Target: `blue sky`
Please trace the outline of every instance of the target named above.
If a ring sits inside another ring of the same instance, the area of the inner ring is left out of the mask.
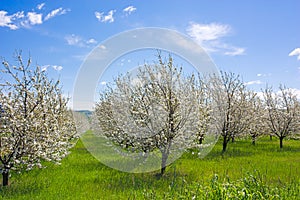
[[[193,39],[206,50],[219,69],[235,72],[241,74],[245,82],[251,87],[258,90],[267,83],[276,87],[281,83],[286,84],[300,94],[300,1],[296,0],[286,1],[282,0],[266,1],[254,0],[250,1],[222,0],[189,0],[185,1],[173,0],[158,1],[134,0],[130,1],[120,0],[111,1],[107,0],[91,0],[87,1],[79,0],[44,1],[22,0],[0,0],[0,56],[13,63],[13,53],[17,50],[21,49],[25,58],[30,54],[35,63],[47,69],[50,76],[60,77],[64,87],[64,91],[71,96],[76,75],[85,57],[98,45],[109,37],[131,29],[146,27],[157,27],[166,28],[178,31]]]

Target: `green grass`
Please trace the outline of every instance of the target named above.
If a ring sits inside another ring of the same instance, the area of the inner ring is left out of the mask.
[[[168,167],[164,177],[157,176],[157,172],[138,174],[132,174],[118,171],[105,166],[87,152],[81,141],[72,149],[72,153],[62,161],[61,165],[48,164],[46,169],[37,169],[19,174],[13,173],[8,187],[0,188],[0,199],[123,199],[233,199],[300,199],[300,141],[290,140],[284,141],[284,148],[279,150],[279,143],[275,138],[271,141],[267,138],[261,138],[254,147],[249,140],[241,140],[229,144],[226,154],[221,154],[221,140],[205,158],[200,159],[195,155],[187,152],[177,161]]]

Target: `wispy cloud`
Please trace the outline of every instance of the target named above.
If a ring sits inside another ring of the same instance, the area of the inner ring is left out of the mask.
[[[58,65],[53,65],[52,68],[57,71],[60,71],[64,68],[62,66]]]
[[[245,53],[245,48],[230,46],[232,47],[228,47],[226,52],[223,54],[231,56],[244,55]]]
[[[77,35],[73,34],[65,36],[65,39],[68,45],[76,46],[81,47],[90,47],[90,45],[93,45],[97,43],[97,41],[95,39],[91,38],[87,40]]]
[[[239,47],[234,46],[226,43],[221,40],[222,38],[230,35],[232,31],[232,29],[229,25],[217,23],[203,24],[202,24],[191,22],[189,26],[188,26],[186,30],[188,35],[190,36],[198,42],[206,51],[211,52],[221,52],[225,55],[234,56],[241,55],[245,54],[245,48]]]
[[[245,85],[258,85],[263,84],[265,83],[259,80],[253,80],[255,81],[250,81],[245,83]]]
[[[50,67],[50,65],[43,65],[45,66],[41,66],[41,71],[47,71],[48,67]]]
[[[269,77],[273,75],[271,73],[265,74],[258,73],[257,76],[258,77]]]
[[[25,11],[20,11],[18,12],[14,14],[13,14],[12,18],[13,20],[17,19],[21,19],[25,17],[24,12]]]
[[[67,9],[64,9],[61,7],[56,9],[51,11],[51,12],[47,14],[44,20],[46,21],[53,17],[65,14],[69,11],[71,10]]]
[[[104,50],[106,49],[106,46],[102,45],[101,45],[98,47]]]
[[[133,12],[137,10],[137,8],[133,6],[129,6],[125,8],[124,7],[123,12],[127,15],[129,15]]]
[[[45,3],[40,3],[42,4],[38,4],[36,8],[39,10],[41,10],[45,5]]]
[[[34,10],[36,9],[31,9],[31,11],[27,12],[23,11],[19,11],[13,14],[9,15],[7,11],[4,10],[0,10],[0,27],[7,27],[11,30],[16,30],[23,27],[26,28],[31,28],[32,26],[37,25],[43,24],[43,22],[48,20],[56,16],[64,14],[71,10],[68,9],[60,8],[53,10],[47,14],[44,19],[43,17],[45,13],[43,12],[42,11],[45,5],[45,3],[41,3],[36,6],[37,11]]]
[[[41,71],[46,71],[49,69],[47,68],[51,68],[50,67],[56,71],[60,72],[63,68],[62,66],[58,65],[43,65],[45,66],[41,66]]]
[[[194,38],[201,43],[208,41],[215,40],[225,36],[230,32],[230,26],[226,25],[213,23],[209,24],[204,24],[190,23],[190,25],[187,29],[188,34]]]
[[[117,11],[115,10],[111,10],[106,14],[103,12],[99,13],[101,12],[96,12],[94,13],[96,18],[98,19],[98,21],[106,23],[107,22],[111,23],[115,21],[114,20],[113,14]]]
[[[88,40],[85,42],[88,44],[97,44],[97,41],[94,39],[92,38]]]
[[[74,34],[70,35],[67,35],[65,38],[66,42],[67,40],[68,45],[77,45],[81,43],[82,42],[82,38]]]
[[[297,56],[297,60],[300,60],[300,48],[296,48],[288,54],[290,55],[288,56]]]

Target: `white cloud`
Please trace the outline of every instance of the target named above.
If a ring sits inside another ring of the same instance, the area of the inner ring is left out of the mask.
[[[94,13],[96,18],[100,21],[102,20],[103,15],[104,14],[96,11],[95,13]]]
[[[0,27],[7,27],[12,30],[15,30],[22,27],[27,28],[29,28],[34,25],[38,25],[44,23],[42,22],[48,20],[51,18],[59,15],[63,15],[70,10],[68,9],[59,8],[52,11],[46,15],[45,19],[43,19],[43,15],[45,14],[41,11],[44,7],[46,3],[41,3],[36,6],[36,9],[40,12],[35,12],[33,8],[32,11],[25,13],[24,11],[20,11],[15,13],[11,15],[8,15],[8,11],[0,10]]]
[[[96,44],[98,42],[94,39],[92,38],[86,41],[88,42],[85,43],[90,44]]]
[[[102,85],[106,85],[108,83],[104,81],[103,81],[99,83]]]
[[[245,85],[250,85],[259,84],[257,85],[261,84],[265,84],[261,81],[259,80],[253,80],[255,81],[250,81],[245,83]]]
[[[67,40],[68,45],[78,45],[82,42],[82,38],[74,34],[70,35],[67,35],[65,38],[66,42]]]
[[[258,73],[257,76],[258,77],[269,77],[273,75],[271,73],[265,74]]]
[[[106,46],[102,45],[101,45],[98,47],[104,50],[106,49]]]
[[[231,56],[241,55],[245,54],[245,48],[238,47],[225,43],[221,41],[222,38],[227,36],[232,32],[232,28],[229,25],[216,23],[204,24],[200,24],[192,22],[189,25],[186,30],[188,35],[190,36],[198,42],[206,51],[211,52],[223,52],[223,54]]]
[[[45,5],[45,3],[40,3],[42,4],[38,4],[36,8],[39,10],[41,10]]]
[[[65,14],[70,10],[66,9],[63,9],[61,6],[60,8],[53,10],[49,13],[47,14],[44,20],[46,21],[53,17]]]
[[[227,25],[213,23],[209,24],[203,24],[191,23],[189,27],[187,29],[188,34],[192,37],[196,39],[199,43],[203,43],[205,41],[209,41],[218,39],[225,36],[229,33],[231,28]]]
[[[110,10],[106,16],[104,13],[105,12],[95,12],[95,17],[101,22],[106,22],[104,23],[108,22],[110,23],[114,22],[114,19],[113,14],[117,11],[115,10]]]
[[[129,15],[133,12],[137,10],[136,7],[132,6],[129,6],[125,8],[124,7],[123,12],[127,14],[125,15]]]
[[[12,19],[14,20],[24,18],[25,17],[24,12],[25,11],[20,11],[12,15]]]
[[[300,60],[300,48],[296,48],[291,52],[290,51],[289,56],[297,56],[297,60]]]
[[[0,12],[0,27],[7,27],[11,29],[11,30],[15,30],[18,29],[18,26],[13,23],[12,21],[14,18],[15,16],[17,19],[20,14],[19,12],[14,15],[7,15],[7,12],[2,10]]]
[[[56,71],[60,71],[64,68],[62,66],[58,65],[43,65],[45,66],[41,66],[41,71],[47,71],[49,67],[51,67]]]
[[[41,66],[41,71],[47,71],[48,67],[50,67],[50,65],[43,65],[45,66]]]
[[[53,64],[52,68],[57,71],[60,71],[64,68],[62,66],[54,65]]]
[[[43,23],[42,18],[42,14],[33,12],[28,12],[27,15],[29,21],[28,22],[32,25],[41,24]]]
[[[230,51],[227,51],[223,54],[227,55],[232,56],[240,55],[244,55],[245,53],[245,48],[236,47],[232,47],[228,49]]]
[[[97,41],[96,40],[92,38],[88,40],[86,40],[79,36],[74,34],[69,35],[65,36],[65,40],[66,40],[68,45],[83,47],[90,47],[88,46],[93,45],[97,43]]]

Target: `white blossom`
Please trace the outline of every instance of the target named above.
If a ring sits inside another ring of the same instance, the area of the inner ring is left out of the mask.
[[[161,154],[161,173],[163,174],[166,167],[173,159],[167,160],[182,153],[185,149],[195,147],[199,131],[206,134],[207,130],[200,130],[202,125],[208,121],[210,110],[206,108],[204,91],[196,86],[195,76],[184,76],[182,69],[176,67],[171,56],[164,62],[159,54],[158,62],[152,65],[146,64],[140,68],[137,74],[134,78],[128,74],[124,76],[120,76],[116,79],[114,88],[109,88],[106,92],[102,93],[99,101],[96,106],[95,113],[95,126],[99,129],[98,134],[102,134],[115,144],[121,146],[122,148],[136,152],[154,152],[158,150]]]
[[[0,170],[10,170],[8,169],[18,170],[25,169],[29,170],[36,166],[41,168],[43,160],[56,162],[66,155],[70,146],[70,142],[74,136],[75,132],[75,128],[71,112],[67,108],[67,99],[63,97],[58,81],[49,80],[46,73],[41,71],[38,67],[31,70],[30,61],[25,64],[19,54],[17,57],[19,67],[13,67],[7,62],[3,62],[4,73],[7,80],[3,80],[0,90],[0,161],[1,159]]]

